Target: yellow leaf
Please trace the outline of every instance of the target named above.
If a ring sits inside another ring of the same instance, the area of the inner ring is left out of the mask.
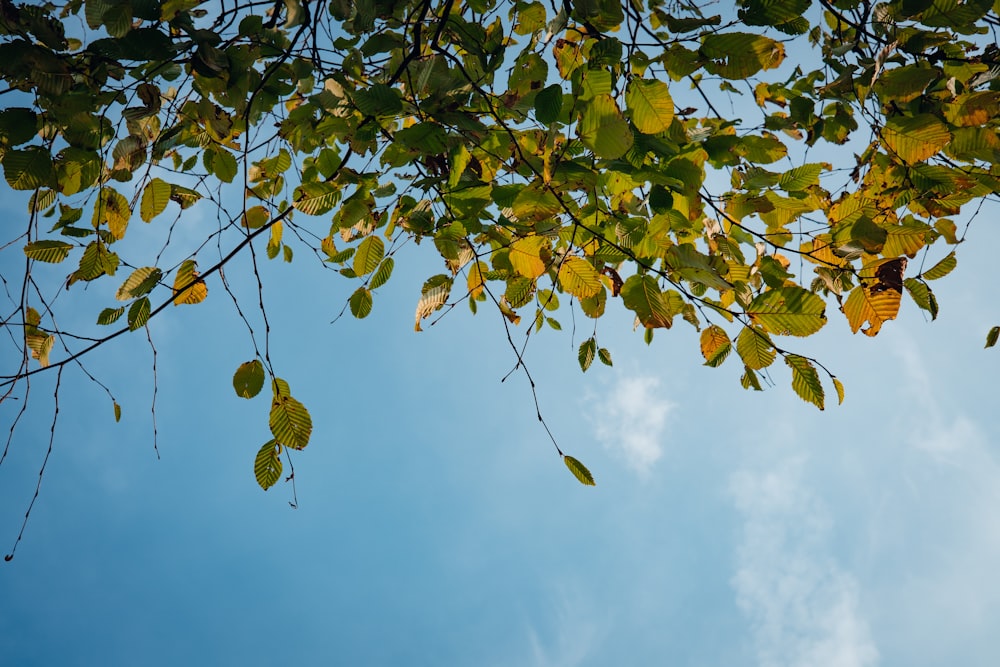
[[[558,275],[560,283],[567,292],[578,298],[587,298],[596,295],[602,288],[600,275],[591,263],[580,257],[572,256],[565,259],[560,266]]]
[[[173,305],[192,304],[199,303],[207,298],[208,291],[207,286],[200,278],[196,269],[197,263],[193,260],[185,260],[181,265],[176,275],[173,288],[174,294]]]
[[[546,264],[542,257],[543,247],[547,252],[550,244],[546,238],[539,236],[530,236],[518,239],[511,244],[509,258],[511,265],[518,274],[528,278],[537,278],[545,272]]]

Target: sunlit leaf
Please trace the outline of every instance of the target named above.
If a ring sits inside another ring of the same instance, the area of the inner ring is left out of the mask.
[[[158,178],[154,178],[144,187],[140,205],[140,216],[143,221],[148,223],[154,218],[163,212],[170,200],[172,189],[170,184]]]
[[[260,448],[255,458],[254,467],[254,473],[256,481],[265,491],[275,484],[280,478],[283,467],[280,457],[281,445],[275,440],[270,440]]]
[[[581,484],[591,486],[596,486],[594,478],[590,472],[580,461],[573,457],[565,454],[563,458],[564,463]]]
[[[719,366],[728,356],[731,350],[731,342],[729,337],[725,330],[716,325],[711,325],[703,330],[700,337],[700,346],[706,365],[713,367]]]
[[[362,319],[368,316],[371,312],[373,305],[373,300],[371,291],[363,287],[358,287],[349,299],[349,305],[352,315],[358,319]]]
[[[592,297],[602,289],[599,273],[590,262],[580,257],[570,256],[565,259],[560,266],[558,273],[559,281],[563,288],[569,293],[579,298]]]
[[[188,259],[184,261],[179,268],[175,277],[173,288],[174,295],[173,300],[174,305],[195,304],[202,302],[207,298],[208,290],[204,280],[200,279],[196,261]]]
[[[794,391],[804,400],[817,406],[820,410],[824,409],[825,394],[817,372],[813,364],[806,358],[790,354],[785,357],[786,364],[792,369],[792,386]]]
[[[768,290],[757,297],[747,306],[746,311],[753,321],[759,324],[768,332],[780,335],[809,336],[820,330],[826,324],[825,309],[825,302],[818,296],[800,287],[791,286]]]
[[[312,430],[312,420],[304,405],[288,393],[276,391],[273,397],[269,420],[270,430],[279,444],[294,449],[301,450],[308,445]]]
[[[955,252],[953,251],[932,267],[921,274],[921,277],[927,280],[935,280],[943,277],[949,274],[957,265],[957,258]]]
[[[67,258],[73,246],[67,242],[52,240],[40,240],[29,243],[24,246],[24,253],[28,258],[49,263],[59,263]]]
[[[579,346],[578,355],[578,359],[580,367],[584,371],[588,370],[595,357],[597,348],[596,338],[591,337],[586,340]]]
[[[264,385],[265,377],[265,371],[262,362],[258,359],[254,359],[240,364],[233,376],[233,385],[237,396],[248,399],[252,398],[259,394]]]

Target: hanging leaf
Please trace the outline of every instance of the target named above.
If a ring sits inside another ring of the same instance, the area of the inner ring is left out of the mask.
[[[353,267],[355,273],[359,276],[367,275],[375,271],[379,266],[384,256],[384,244],[380,237],[372,235],[367,237],[358,245],[357,250],[354,256]]]
[[[794,391],[804,400],[817,406],[820,410],[824,410],[824,391],[817,372],[812,363],[806,358],[790,354],[785,357],[786,364],[792,369],[792,386]]]
[[[140,217],[145,222],[149,222],[164,211],[170,199],[172,192],[172,188],[170,184],[158,178],[153,178],[144,188],[140,204]]]
[[[207,299],[208,289],[204,281],[199,278],[199,274],[196,269],[197,263],[191,259],[183,261],[175,277],[173,289],[174,296],[173,301],[175,306],[185,304],[197,304]]]
[[[247,399],[252,398],[259,394],[263,387],[265,379],[265,371],[262,362],[258,359],[245,362],[240,365],[234,374],[233,379],[233,385],[237,396]]]
[[[103,326],[111,324],[118,320],[125,312],[125,305],[116,309],[106,308],[102,310],[97,319],[97,324]]]
[[[953,251],[932,267],[920,275],[927,280],[934,280],[939,279],[949,274],[957,265],[957,258],[955,252]]]
[[[266,491],[280,479],[283,468],[280,458],[281,446],[276,440],[270,440],[262,446],[255,457],[254,472],[257,483]]]
[[[1000,326],[994,326],[988,332],[986,341],[985,348],[989,348],[995,346],[997,342],[1000,337]]]
[[[597,344],[595,338],[591,337],[584,341],[580,346],[578,352],[578,359],[580,367],[584,372],[588,370],[596,355]]]
[[[835,388],[838,398],[838,404],[842,404],[845,396],[844,387],[841,381],[837,377],[832,377],[832,382]]]
[[[563,458],[564,463],[581,484],[591,486],[595,486],[596,484],[592,475],[588,469],[579,461],[573,457],[565,454]]]
[[[349,305],[352,315],[358,319],[362,319],[368,316],[371,312],[373,305],[373,300],[371,291],[363,287],[359,287],[349,298]]]
[[[716,367],[722,364],[728,356],[731,350],[731,342],[729,337],[725,330],[716,325],[711,325],[703,330],[700,339],[700,345],[702,354],[706,361],[705,365],[712,367]]]
[[[150,316],[151,310],[150,302],[148,297],[142,297],[133,303],[129,309],[127,318],[129,330],[133,331],[142,327],[146,324]]]
[[[113,407],[114,417],[116,422],[120,422],[122,412],[121,407],[117,402],[113,401]]]
[[[640,323],[647,328],[655,328],[659,327],[668,328],[672,325],[672,316],[665,303],[661,292],[655,279],[647,275],[631,276],[623,285],[620,293],[626,307],[635,312]]]
[[[304,449],[307,445],[311,436],[312,426],[311,417],[303,404],[287,393],[287,383],[282,389],[275,379],[276,389],[273,397],[269,420],[270,429],[276,440],[281,445],[298,450]]]
[[[609,367],[613,366],[612,358],[610,352],[605,348],[600,348],[598,351],[598,357],[602,363]]]
[[[776,352],[768,334],[759,328],[745,327],[738,336],[736,343],[738,353],[748,368],[756,371],[770,366],[776,357]]]

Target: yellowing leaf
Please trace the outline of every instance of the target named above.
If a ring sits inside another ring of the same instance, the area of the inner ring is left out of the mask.
[[[41,240],[28,243],[24,247],[24,253],[28,258],[49,263],[59,263],[67,258],[73,246],[69,243],[55,240]]]
[[[196,269],[197,263],[191,259],[183,261],[175,277],[173,289],[174,295],[173,301],[175,306],[185,304],[196,304],[206,299],[208,292],[206,283],[199,278],[199,274]]]
[[[700,337],[700,346],[702,354],[706,361],[706,365],[713,367],[717,367],[727,358],[731,348],[731,342],[729,337],[725,330],[716,325],[711,325],[703,330]]]
[[[609,95],[596,95],[585,107],[579,126],[580,138],[587,147],[591,148],[597,157],[609,159],[616,159],[622,156],[632,147],[634,140],[631,129],[622,116],[613,98]]]
[[[540,236],[529,236],[518,239],[511,244],[509,255],[509,260],[511,265],[517,273],[527,278],[533,279],[542,275],[546,268],[546,262],[542,256],[543,248],[547,259],[550,246],[547,238]]]
[[[620,293],[626,307],[636,313],[639,322],[648,329],[657,327],[668,328],[672,325],[672,315],[665,302],[656,280],[648,275],[635,275],[626,280]]]
[[[757,297],[747,306],[746,311],[753,321],[771,333],[780,335],[809,336],[820,330],[826,324],[825,309],[825,302],[818,296],[801,287],[791,286],[768,290]]]
[[[366,275],[375,271],[378,267],[384,255],[384,243],[380,237],[374,235],[366,237],[358,246],[354,256],[353,269],[358,276]]]
[[[901,300],[901,293],[893,289],[887,289],[875,292],[864,286],[856,286],[843,304],[842,309],[848,320],[849,326],[854,334],[860,329],[869,336],[876,336],[884,322],[894,319],[898,313]],[[870,323],[866,329],[861,328],[866,322]]]
[[[311,436],[312,426],[311,417],[303,404],[284,391],[275,391],[272,403],[269,420],[270,430],[279,444],[298,450],[304,449],[307,445]]]
[[[128,301],[134,298],[144,296],[150,292],[157,284],[162,276],[162,272],[159,268],[153,267],[142,267],[133,271],[116,292],[116,299],[120,301]]]
[[[920,114],[912,117],[894,116],[887,121],[882,131],[882,138],[888,148],[907,164],[924,161],[935,155],[951,141],[951,135],[944,123],[931,114]]]
[[[144,188],[140,204],[140,217],[145,222],[149,222],[164,211],[170,199],[172,189],[170,184],[158,178],[153,178]]]
[[[561,286],[569,293],[578,298],[585,298],[595,296],[602,288],[600,275],[590,262],[580,257],[572,256],[566,258],[562,263],[559,269],[558,276]]]
[[[277,482],[281,475],[283,467],[280,459],[281,445],[274,440],[270,440],[262,446],[255,457],[254,468],[254,472],[256,480],[263,490],[267,490]]]
[[[487,265],[482,262],[476,262],[468,268],[467,286],[470,297],[474,299],[478,297],[484,290],[486,282],[485,274],[489,270]]]
[[[633,122],[639,131],[645,134],[658,134],[666,131],[670,126],[674,116],[674,104],[669,92],[667,84],[661,81],[651,80],[633,79],[628,85],[625,100]]]
[[[563,455],[563,461],[568,468],[581,484],[592,486],[596,485],[594,478],[590,472],[580,461],[569,455]]]
[[[776,357],[776,352],[768,335],[763,331],[756,328],[746,327],[740,332],[736,342],[738,353],[748,368],[754,370],[759,370],[770,366]]]

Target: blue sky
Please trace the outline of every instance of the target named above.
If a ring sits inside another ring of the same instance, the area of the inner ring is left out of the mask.
[[[253,479],[253,457],[269,436],[266,397],[245,402],[232,392],[231,374],[254,350],[216,276],[205,304],[170,309],[149,324],[157,355],[158,458],[153,448],[151,351],[143,331],[127,336],[87,358],[87,368],[112,389],[124,412],[116,425],[108,396],[73,367],[64,372],[54,446],[30,522],[13,561],[0,566],[0,641],[5,665],[461,665],[551,667],[634,665],[793,667],[995,666],[1000,660],[1000,580],[995,573],[1000,557],[1000,433],[994,387],[1000,351],[982,349],[986,331],[1000,320],[994,277],[997,205],[988,205],[973,224],[954,273],[933,285],[942,309],[934,324],[909,300],[875,340],[853,335],[832,304],[822,333],[785,346],[817,357],[846,383],[846,403],[820,412],[795,396],[780,362],[765,393],[745,392],[734,359],[716,370],[701,366],[696,332],[681,321],[647,347],[620,307],[601,322],[597,336],[616,364],[580,373],[575,348],[591,333],[592,321],[562,313],[563,331],[532,336],[526,357],[546,420],[563,450],[583,461],[598,479],[596,488],[583,487],[568,473],[536,419],[529,384],[520,372],[501,382],[515,363],[498,314],[485,307],[473,318],[463,304],[422,333],[413,333],[413,314],[423,279],[440,269],[427,246],[402,253],[368,320],[334,319],[356,285],[319,267],[300,246],[294,264],[263,264],[274,367],[312,414],[315,429],[308,449],[294,457],[298,509],[289,508],[290,483],[262,492]],[[10,551],[48,446],[54,374],[32,380],[32,401],[0,470],[0,546]],[[89,324],[112,299],[98,287],[76,285],[60,325]],[[192,208],[173,230],[177,249],[216,223]],[[256,303],[247,263],[239,260],[226,270],[244,304]],[[19,244],[0,251],[0,274],[11,281],[24,267]],[[22,220],[25,202],[5,193],[0,208],[9,219]],[[12,422],[20,403],[0,404],[0,426]],[[0,346],[0,368],[17,367],[10,344]],[[164,234],[168,221],[158,219],[147,231]],[[61,266],[35,268],[56,277]]]
[[[290,484],[262,492],[251,475],[254,452],[268,437],[266,399],[244,401],[231,391],[231,374],[253,351],[217,281],[210,282],[210,300],[154,318],[150,328],[158,355],[159,461],[152,450],[150,349],[141,331],[93,356],[87,367],[112,388],[124,410],[121,424],[113,421],[110,399],[73,369],[65,372],[55,442],[38,501],[15,560],[0,569],[0,641],[9,665],[240,664],[585,665],[634,664],[799,666],[994,665],[1000,652],[994,633],[1000,618],[1000,583],[993,573],[1000,553],[998,437],[992,388],[997,352],[981,349],[986,331],[998,318],[990,279],[993,210],[976,220],[954,273],[936,285],[942,316],[930,324],[912,303],[874,340],[852,335],[837,312],[816,340],[795,341],[798,350],[818,355],[848,386],[845,404],[820,413],[794,396],[781,369],[763,394],[740,389],[738,367],[702,368],[694,330],[681,323],[646,347],[621,312],[600,325],[598,340],[614,354],[615,368],[579,372],[574,351],[590,322],[532,338],[527,355],[545,417],[564,450],[585,462],[597,477],[597,488],[581,487],[566,470],[533,415],[531,393],[522,374],[500,383],[514,362],[498,316],[485,309],[476,318],[459,308],[423,333],[412,332],[413,310],[426,265],[402,260],[368,320],[331,322],[353,285],[301,255],[294,264],[267,263],[265,297],[273,329],[272,359],[316,422],[312,443],[294,459],[299,507],[290,509]],[[33,401],[0,472],[0,526],[12,544],[47,445],[53,376],[32,383]],[[1,256],[5,275],[21,262],[10,249]],[[98,306],[88,303],[78,317],[90,321]],[[8,424],[17,404],[0,406]],[[14,363],[8,345],[2,365]]]

